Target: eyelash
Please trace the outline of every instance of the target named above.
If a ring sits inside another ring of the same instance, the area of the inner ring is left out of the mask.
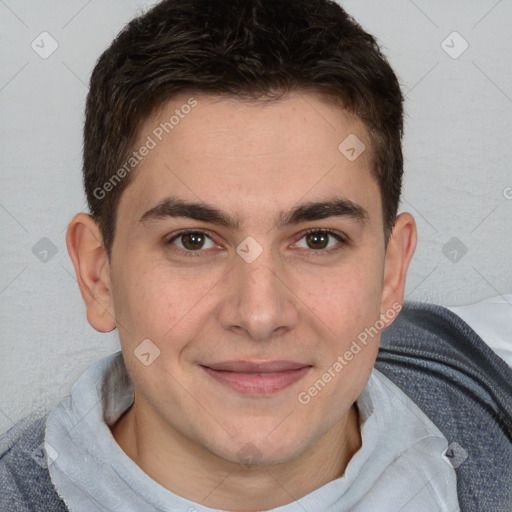
[[[327,249],[320,249],[316,250],[312,249],[306,249],[308,252],[313,253],[317,256],[328,255],[341,250],[346,246],[349,245],[349,241],[348,237],[344,236],[337,232],[327,229],[313,228],[302,232],[300,238],[298,238],[297,242],[301,240],[309,234],[314,233],[328,235],[338,240],[339,244],[333,248]],[[166,245],[172,245],[173,242],[184,235],[194,233],[204,234],[213,241],[211,236],[209,236],[208,232],[203,230],[184,230],[173,235],[164,241]],[[195,251],[185,250],[175,247],[175,250],[182,253],[185,257],[197,257],[201,256],[205,249],[199,249]]]

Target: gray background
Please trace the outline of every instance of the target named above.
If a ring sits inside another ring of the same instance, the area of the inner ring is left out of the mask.
[[[88,325],[83,304],[65,244],[65,229],[73,214],[86,209],[80,174],[83,110],[89,76],[97,58],[127,21],[153,2],[130,0],[76,0],[58,1],[0,0],[1,60],[0,64],[1,152],[0,222],[2,237],[0,284],[1,321],[0,394],[0,433],[24,415],[37,410],[48,410],[70,391],[71,385],[88,366],[120,348],[116,333],[99,334]],[[389,1],[347,0],[340,3],[369,31],[377,36],[406,92],[405,181],[402,209],[416,216],[420,239],[407,284],[407,299],[432,301],[445,305],[470,304],[488,297],[512,292],[511,248],[512,180],[511,164],[512,78],[512,1],[508,0],[395,0]],[[45,60],[30,46],[34,40],[39,52],[51,50],[51,41],[39,35],[46,30],[57,43],[59,48]]]

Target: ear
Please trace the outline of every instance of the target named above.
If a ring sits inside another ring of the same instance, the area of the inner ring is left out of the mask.
[[[416,223],[412,215],[408,213],[402,213],[397,217],[395,225],[386,250],[381,311],[381,319],[385,320],[384,315],[391,310],[397,311],[397,306],[403,304],[407,271],[416,247],[417,237]],[[389,321],[388,325],[393,321]]]
[[[75,269],[77,280],[87,311],[87,320],[94,329],[101,332],[108,332],[113,330],[116,326],[111,295],[110,282],[110,271],[108,258],[103,245],[103,239],[99,227],[90,214],[80,213],[73,217],[68,227],[66,239],[67,248]]]

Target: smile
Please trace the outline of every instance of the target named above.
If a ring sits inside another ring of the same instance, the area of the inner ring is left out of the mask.
[[[309,365],[291,369],[272,371],[266,371],[259,369],[259,371],[236,371],[214,368],[200,365],[208,375],[221,384],[243,394],[255,396],[259,396],[272,395],[289,387],[301,379],[308,373],[311,368]]]

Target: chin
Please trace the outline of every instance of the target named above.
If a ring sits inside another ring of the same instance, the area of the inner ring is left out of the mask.
[[[250,429],[243,431],[243,435],[231,439],[228,446],[215,446],[211,451],[218,456],[233,463],[240,464],[246,468],[253,467],[273,465],[284,463],[297,457],[306,450],[309,444],[303,434],[295,436],[286,433],[279,435],[277,431],[271,432],[276,428],[255,431],[253,426],[252,432]]]

